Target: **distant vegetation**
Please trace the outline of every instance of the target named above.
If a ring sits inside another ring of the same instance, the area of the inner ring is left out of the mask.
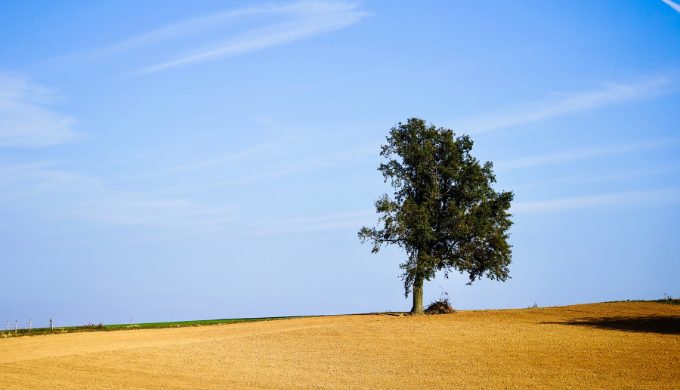
[[[278,317],[244,318],[222,319],[164,322],[139,323],[135,324],[112,324],[108,325],[98,324],[89,324],[80,326],[56,327],[53,329],[47,328],[43,328],[8,330],[0,332],[0,337],[28,336],[80,332],[103,331],[111,331],[135,329],[150,329],[197,326],[229,324],[247,322],[268,321],[272,320],[296,318],[300,317],[291,316],[289,317]]]
[[[603,303],[607,303],[626,302],[653,302],[670,304],[675,305],[680,305],[680,298],[676,298],[674,299],[670,297],[654,300],[636,300],[614,301],[608,301]]]

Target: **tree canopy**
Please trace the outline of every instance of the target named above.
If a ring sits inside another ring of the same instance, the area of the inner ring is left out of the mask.
[[[380,220],[375,228],[363,227],[358,234],[362,242],[372,242],[372,253],[378,252],[383,245],[397,245],[405,250],[407,257],[402,264],[405,295],[413,292],[413,314],[423,313],[422,295],[423,281],[433,279],[439,270],[447,277],[452,270],[469,275],[469,284],[482,277],[504,281],[509,277],[509,265],[511,261],[511,246],[508,241],[511,222],[509,210],[513,197],[512,192],[497,192],[491,187],[496,180],[491,162],[480,163],[471,153],[473,142],[468,135],[456,136],[452,130],[428,125],[423,119],[411,118],[405,123],[399,123],[389,131],[386,144],[382,146],[380,155],[387,160],[377,168],[394,189],[393,195],[384,194],[374,203]]]

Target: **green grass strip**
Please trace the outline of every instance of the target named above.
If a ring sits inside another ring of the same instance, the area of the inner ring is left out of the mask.
[[[32,336],[37,335],[100,331],[111,331],[141,329],[154,329],[216,325],[277,320],[283,319],[302,318],[302,316],[289,316],[285,317],[271,317],[249,318],[216,319],[204,320],[179,321],[167,322],[155,322],[130,324],[90,325],[77,326],[57,327],[53,329],[45,328],[24,329],[0,331],[0,337]]]

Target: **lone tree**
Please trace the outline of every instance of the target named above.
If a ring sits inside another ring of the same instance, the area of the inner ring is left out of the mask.
[[[358,234],[362,242],[370,241],[373,245],[372,252],[377,253],[383,245],[396,244],[405,250],[408,259],[399,266],[405,271],[402,276],[406,297],[412,290],[413,296],[412,314],[423,314],[423,282],[434,277],[437,271],[443,271],[446,278],[453,270],[469,275],[469,285],[482,276],[503,281],[508,278],[512,247],[508,243],[508,230],[511,225],[509,210],[513,196],[512,192],[497,192],[491,187],[495,180],[491,162],[481,163],[470,154],[474,142],[466,135],[456,137],[452,130],[427,125],[423,119],[412,118],[390,129],[386,145],[382,146],[380,155],[387,160],[379,165],[378,169],[394,189],[393,197],[385,194],[374,203],[379,217],[378,227],[373,228],[363,227]]]

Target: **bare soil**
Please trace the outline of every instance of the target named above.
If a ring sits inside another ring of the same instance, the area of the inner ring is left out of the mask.
[[[152,329],[49,335],[0,339],[0,389],[296,389],[442,389],[459,388],[482,389],[676,389],[680,388],[680,305],[646,302],[622,302],[549,308],[484,311],[466,311],[434,316],[359,315],[309,318],[184,328]]]

